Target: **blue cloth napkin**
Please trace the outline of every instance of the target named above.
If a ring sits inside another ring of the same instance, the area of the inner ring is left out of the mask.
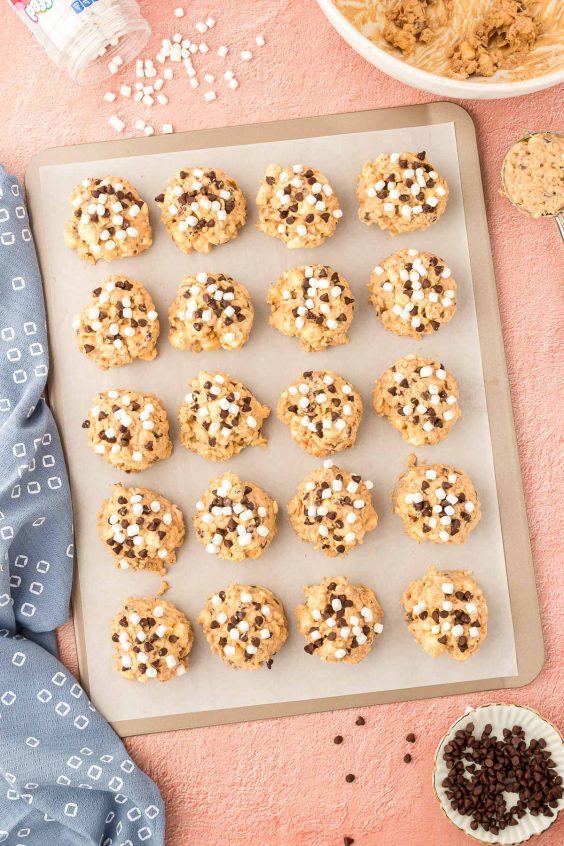
[[[67,473],[55,423],[43,396],[48,372],[48,351],[41,280],[22,190],[17,180],[0,168],[0,844],[15,846],[161,846],[164,842],[164,808],[159,792],[151,780],[130,760],[124,746],[86,697],[86,693],[56,657],[54,630],[67,620],[73,561],[72,514]]]

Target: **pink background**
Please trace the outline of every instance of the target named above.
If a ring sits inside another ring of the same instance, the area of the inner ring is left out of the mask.
[[[168,807],[168,846],[221,846],[225,843],[267,846],[341,846],[344,836],[355,837],[355,846],[396,846],[404,842],[440,842],[453,846],[470,842],[444,818],[430,788],[433,753],[439,738],[467,704],[510,700],[538,708],[548,718],[562,725],[564,694],[562,671],[562,586],[563,489],[557,450],[562,429],[561,375],[563,250],[554,222],[529,222],[498,195],[500,165],[506,148],[526,129],[561,129],[562,90],[553,89],[523,98],[489,102],[465,101],[477,128],[508,365],[545,638],[546,666],[530,686],[514,692],[461,697],[364,709],[365,727],[355,727],[356,712],[346,711],[130,739],[126,744],[137,762],[157,781]],[[218,24],[206,37],[211,49],[205,68],[220,67],[214,51],[222,43],[232,48],[225,66],[234,68],[241,84],[235,93],[217,84],[218,100],[208,104],[182,80],[173,84],[169,105],[146,114],[126,99],[111,106],[101,100],[104,91],[116,89],[122,75],[90,90],[79,89],[57,71],[5,3],[0,3],[0,162],[21,178],[31,156],[45,147],[113,138],[107,119],[115,111],[133,121],[140,115],[157,127],[170,120],[177,131],[198,128],[425,102],[434,98],[390,79],[362,60],[336,35],[313,0],[140,0],[156,34],[146,55],[155,56],[157,40],[179,30],[194,35],[193,24],[212,13]],[[62,656],[70,668],[77,669],[72,631],[69,625],[61,633]],[[546,846],[564,843],[564,817],[542,837]],[[411,765],[404,764],[405,735],[413,730],[418,736]],[[255,60],[242,64],[238,55],[246,47],[253,51]],[[179,4],[188,14],[178,22],[171,12]],[[337,748],[331,740],[335,734],[344,734],[345,742]],[[253,41],[260,32],[267,44],[260,50]],[[348,772],[357,774],[354,784],[344,783]]]

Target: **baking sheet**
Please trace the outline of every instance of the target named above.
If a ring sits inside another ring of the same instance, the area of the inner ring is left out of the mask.
[[[452,692],[452,685],[518,676],[517,664],[468,247],[454,121],[423,125],[421,111],[412,126],[272,141],[238,146],[178,150],[147,155],[128,155],[130,142],[112,142],[112,158],[104,159],[94,144],[92,160],[66,161],[38,163],[32,206],[45,282],[53,364],[49,389],[67,453],[74,499],[80,608],[81,670],[95,704],[120,731],[127,732],[319,709],[361,702],[364,695],[387,691],[402,699],[402,691]],[[155,574],[117,571],[96,535],[97,509],[115,480],[152,487],[180,505],[188,522],[188,537],[170,574],[171,590],[166,596],[194,620],[207,595],[236,580],[267,585],[282,599],[291,622],[290,638],[269,671],[238,673],[220,664],[198,629],[189,674],[169,684],[136,685],[114,674],[108,626],[123,597],[153,593],[160,582]],[[188,379],[202,369],[227,369],[274,409],[280,393],[303,369],[332,368],[350,379],[363,395],[365,411],[356,446],[335,458],[338,464],[375,481],[374,502],[381,520],[364,544],[342,561],[331,560],[298,540],[289,525],[284,508],[300,480],[320,462],[302,451],[273,414],[265,426],[269,447],[248,449],[228,463],[211,463],[185,450],[178,440],[176,417]],[[418,546],[404,534],[400,519],[391,514],[389,495],[411,449],[370,405],[373,380],[399,356],[410,352],[438,356],[459,379],[463,417],[443,443],[416,451],[422,460],[448,462],[466,469],[475,483],[484,508],[482,522],[461,547]],[[168,343],[163,319],[158,358],[152,363],[137,362],[118,371],[103,373],[76,351],[71,319],[89,299],[89,292],[109,273],[124,272],[147,284],[162,319],[183,274],[201,270],[226,272],[249,287],[257,312],[250,342],[239,352],[193,353],[174,350]],[[488,638],[480,652],[466,663],[428,657],[410,638],[398,602],[406,585],[431,565],[473,569],[489,600],[490,621]],[[109,174],[129,178],[152,207],[155,245],[139,257],[93,268],[81,263],[62,243],[63,224],[69,213],[67,194],[82,177]],[[360,224],[356,216],[355,179],[363,160],[394,149],[424,149],[449,182],[451,195],[445,216],[427,231],[394,238]],[[393,251],[407,246],[431,250],[445,258],[458,282],[458,312],[452,322],[418,343],[385,332],[368,304],[365,285],[373,265]],[[326,665],[303,652],[303,639],[294,629],[293,610],[302,599],[302,585],[339,572],[375,588],[386,614],[384,632],[370,656],[357,667]],[[206,257],[178,252],[159,223],[153,199],[177,167],[197,165],[220,166],[236,178],[249,200],[250,218],[239,237]],[[333,265],[347,277],[358,302],[349,345],[313,354],[302,353],[296,340],[281,336],[268,325],[267,288],[287,267],[314,261]],[[270,161],[310,163],[328,175],[345,211],[335,236],[316,250],[291,251],[255,230],[254,196],[264,168]],[[132,477],[116,472],[90,451],[80,424],[96,391],[114,387],[157,392],[169,412],[175,449],[172,458]],[[208,555],[193,535],[190,521],[196,502],[211,478],[227,468],[265,487],[280,503],[279,534],[260,560],[237,566]],[[228,129],[233,144],[246,133]]]

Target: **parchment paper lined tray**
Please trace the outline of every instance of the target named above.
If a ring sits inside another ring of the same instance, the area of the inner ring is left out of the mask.
[[[541,633],[509,399],[473,125],[463,109],[449,104],[419,106],[51,150],[35,158],[28,172],[27,184],[45,284],[52,357],[50,395],[66,449],[75,509],[77,571],[74,607],[81,676],[96,705],[122,735],[524,684],[537,675],[543,661]],[[109,623],[126,595],[151,595],[160,585],[157,574],[118,571],[96,535],[96,517],[100,504],[115,481],[154,488],[183,508],[189,535],[170,574],[171,590],[165,595],[194,621],[207,596],[235,581],[263,584],[280,596],[290,621],[290,636],[270,671],[235,672],[213,656],[198,626],[188,674],[165,684],[138,684],[121,679],[113,670]],[[438,356],[460,381],[462,419],[439,445],[416,450],[420,460],[449,462],[469,472],[482,502],[483,520],[463,546],[418,545],[404,534],[401,521],[391,513],[390,494],[412,448],[371,407],[373,380],[398,357],[411,352]],[[289,524],[285,506],[303,477],[322,462],[301,451],[274,413],[279,393],[304,369],[331,368],[349,379],[363,394],[364,416],[355,448],[335,456],[336,464],[374,481],[374,504],[381,520],[363,544],[342,560],[329,559],[298,540]],[[399,603],[404,588],[433,562],[441,568],[471,568],[487,595],[490,617],[488,638],[479,653],[464,663],[428,657],[409,635]],[[448,262],[458,283],[458,311],[451,323],[417,343],[385,332],[367,301],[366,283],[374,265],[390,253],[407,246],[433,251]],[[74,184],[85,176],[109,174],[128,178],[150,204],[155,244],[138,258],[89,267],[63,246],[62,231],[70,210],[66,199]],[[450,185],[450,200],[443,218],[426,231],[394,238],[358,222],[355,184],[362,162],[382,152],[425,149]],[[70,322],[102,279],[120,271],[147,285],[162,319],[158,359],[103,373],[78,353]],[[268,448],[249,448],[228,463],[208,462],[181,447],[176,419],[188,379],[203,369],[227,371],[244,382],[273,412],[265,426]],[[341,573],[374,587],[385,612],[384,629],[369,657],[357,666],[327,665],[303,652],[304,639],[295,630],[294,607],[302,601],[302,585]],[[237,239],[205,256],[181,253],[167,237],[153,199],[178,167],[218,166],[237,179],[249,202],[249,220]],[[268,325],[267,288],[286,268],[314,261],[331,265],[349,279],[357,304],[348,345],[310,354]],[[89,450],[81,423],[97,390],[112,388],[154,391],[164,402],[172,424],[173,456],[142,473],[125,477]],[[291,251],[256,230],[254,197],[267,163],[305,163],[327,174],[345,210],[334,237],[316,249]],[[194,535],[191,522],[196,502],[211,478],[228,469],[262,486],[280,503],[279,534],[259,561],[236,565],[207,554]],[[240,351],[197,354],[175,350],[167,341],[167,311],[182,275],[204,270],[229,274],[249,287],[256,311],[251,341]]]

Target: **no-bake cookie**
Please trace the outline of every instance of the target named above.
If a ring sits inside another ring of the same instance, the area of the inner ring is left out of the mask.
[[[482,589],[472,577],[471,571],[451,570],[442,572],[432,565],[422,579],[411,582],[401,600],[409,630],[417,642],[433,657],[446,653],[456,660],[465,661],[479,649],[487,635],[488,610]]]
[[[169,309],[169,339],[171,344],[178,349],[199,352],[220,349],[233,350],[241,348],[248,341],[253,324],[254,310],[248,290],[241,284],[222,273],[200,272],[194,275],[185,276]]]
[[[164,191],[155,198],[161,209],[161,219],[174,243],[185,253],[195,251],[208,254],[213,246],[221,245],[235,238],[246,221],[247,208],[245,198],[236,181],[218,168],[194,168],[182,168],[170,178]]]
[[[210,460],[219,461],[229,459],[249,446],[264,446],[268,442],[262,432],[263,423],[270,413],[270,408],[260,403],[249,389],[239,381],[225,373],[200,372],[197,377],[189,381],[187,393],[180,409],[179,417],[181,441],[186,448]]]
[[[298,630],[303,634],[306,640],[305,652],[311,655],[315,654],[325,662],[334,663],[356,664],[365,658],[372,648],[377,636],[383,632],[383,611],[373,590],[362,584],[353,584],[344,576],[324,577],[321,583],[304,587],[306,602],[296,608]]]
[[[286,641],[288,632],[286,616],[280,601],[269,589],[256,585],[235,584],[209,597],[204,608],[197,619],[213,653],[219,656],[224,663],[231,667],[247,670],[255,670],[265,665],[270,669],[274,657]]]
[[[125,178],[108,176],[104,178],[85,178],[71,192],[69,199],[73,212],[72,218],[67,221],[64,231],[64,240],[67,247],[76,251],[79,258],[93,265],[100,259],[107,261],[137,255],[150,247],[152,243],[152,233],[147,203],[140,198],[136,189]]]
[[[428,541],[441,544],[463,544],[481,519],[481,508],[477,493],[471,480],[463,470],[444,464],[422,464],[417,466],[415,456],[410,456],[407,463],[409,468],[399,479],[392,498],[394,511],[403,521],[406,533],[416,541]]]
[[[264,490],[254,483],[242,480],[233,473],[226,473],[211,481],[209,486],[196,505],[197,510],[193,519],[197,537],[209,553],[224,559],[236,562],[259,558],[277,533],[276,518],[279,506]]]
[[[436,333],[441,325],[451,320],[456,310],[456,282],[444,260],[433,254],[412,249],[404,249],[389,256],[374,268],[368,284],[369,299],[384,327],[398,335],[419,339],[422,335]]]
[[[503,193],[523,212],[537,218],[549,215],[554,216],[564,209],[564,135],[548,132],[529,134],[512,146],[504,158],[502,173]]]
[[[144,470],[158,460],[168,458],[172,452],[172,445],[169,435],[169,424],[167,414],[160,401],[154,394],[123,390],[109,390],[98,393],[82,426],[87,431],[89,444],[95,453],[102,455],[109,464],[127,473]]]
[[[257,228],[266,234],[280,239],[289,248],[315,247],[321,244],[334,233],[338,220],[342,215],[338,199],[326,176],[318,171],[298,164],[283,167],[277,164],[270,164],[267,168],[256,198],[259,214]]]

